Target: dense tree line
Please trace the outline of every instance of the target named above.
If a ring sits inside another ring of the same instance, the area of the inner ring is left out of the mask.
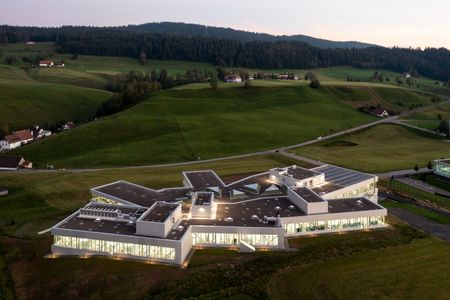
[[[313,47],[305,43],[289,41],[266,42],[260,41],[241,42],[241,41],[200,37],[187,37],[165,34],[143,33],[130,30],[125,27],[74,27],[70,26],[55,28],[21,27],[0,26],[0,42],[7,43],[22,42],[30,40],[40,42],[47,41],[56,42],[58,52],[107,56],[122,56],[142,58],[144,53],[146,59],[179,60],[206,62],[225,67],[269,68],[273,69],[290,68],[298,68],[307,69],[349,65],[360,68],[386,69],[397,72],[416,72],[421,75],[444,81],[450,80],[450,51],[444,48],[437,49],[431,48],[423,50],[417,49],[372,47],[361,49],[326,49]]]
[[[153,92],[161,89],[165,89],[184,84],[198,82],[204,82],[213,76],[209,71],[203,71],[195,69],[188,70],[184,75],[169,76],[165,69],[161,69],[159,72],[154,70],[150,72],[144,73],[137,71],[132,71],[118,74],[112,77],[107,84],[107,89],[114,92],[113,96],[101,104],[95,116],[100,117],[116,113],[137,104],[142,101]]]
[[[154,22],[137,25],[129,25],[122,28],[124,28],[143,33],[151,33],[170,34],[180,36],[185,36],[196,37],[196,36],[221,39],[235,40],[243,42],[258,41],[274,42],[279,41],[291,41],[304,42],[316,47],[323,48],[365,48],[376,45],[352,41],[339,42],[316,38],[304,35],[274,35],[263,33],[259,33],[220,27],[192,24],[177,22]]]

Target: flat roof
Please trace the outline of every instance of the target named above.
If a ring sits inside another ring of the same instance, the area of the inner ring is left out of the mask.
[[[157,222],[162,223],[166,221],[167,219],[172,213],[179,205],[180,204],[168,203],[167,203],[160,202],[156,203],[147,211],[142,219],[143,221],[152,222]]]
[[[264,217],[277,217],[278,213],[282,217],[302,216],[306,214],[298,208],[286,197],[276,197],[270,198],[243,201],[238,203],[217,204],[216,219],[189,219],[190,224],[197,225],[224,226],[255,227],[275,227],[275,223],[263,223]]]
[[[315,193],[308,188],[304,187],[298,187],[293,189],[293,191],[296,193],[303,199],[307,202],[309,203],[320,202],[324,202],[325,200],[323,199]]]
[[[329,213],[337,213],[357,211],[363,211],[370,210],[383,209],[382,207],[369,200],[365,198],[359,197],[361,198],[350,198],[340,199],[328,200],[328,209]]]
[[[218,187],[222,188],[225,186],[224,184],[214,171],[210,170],[205,170],[207,171],[194,171],[184,172],[184,174],[187,178],[195,190],[203,190],[209,187]]]
[[[0,156],[0,168],[15,169],[17,169],[19,166],[20,162],[23,158],[20,156]]]
[[[320,172],[317,172],[313,170],[308,169],[296,166],[292,166],[285,168],[281,169],[281,173],[283,171],[287,171],[287,175],[291,176],[296,179],[301,180],[320,175]]]
[[[333,183],[337,185],[344,186],[348,186],[369,179],[374,178],[375,176],[351,170],[345,169],[340,167],[329,165],[325,165],[313,169],[325,174],[325,181]]]
[[[209,206],[212,204],[213,194],[209,192],[199,192],[195,194],[195,199],[193,204],[196,205],[205,205]]]
[[[141,206],[145,207],[149,207],[158,201],[163,201],[167,199],[167,194],[174,193],[179,193],[179,191],[168,191],[164,193],[158,193],[158,191],[141,186],[124,181],[119,181],[92,189],[93,191],[97,191],[110,196],[121,199],[128,202]]]
[[[311,189],[317,194],[320,195],[329,193],[343,188],[344,187],[330,182],[314,188]]]

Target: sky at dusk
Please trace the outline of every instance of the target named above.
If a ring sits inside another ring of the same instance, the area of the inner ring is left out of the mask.
[[[426,47],[426,46],[450,48],[450,0],[378,0],[374,1],[354,0],[326,0],[316,1],[292,0],[282,1],[254,0],[226,1],[196,0],[127,0],[78,0],[74,1],[60,0],[0,0],[0,24],[44,26],[77,25],[91,25],[100,26],[138,24],[147,22],[170,21],[201,24],[275,34],[303,34],[333,40],[357,40],[387,46]]]

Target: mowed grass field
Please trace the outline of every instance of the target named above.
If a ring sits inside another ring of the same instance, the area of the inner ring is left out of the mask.
[[[253,152],[297,143],[375,120],[376,118],[362,113],[341,102],[362,95],[351,89],[326,87],[316,90],[306,87],[283,88],[254,88],[247,90],[242,88],[211,90],[162,91],[153,95],[147,100],[123,112],[81,126],[67,133],[48,138],[41,142],[18,149],[11,153],[24,155],[34,162],[36,166],[45,167],[47,161],[58,168],[77,167],[136,165],[172,162],[212,158]]]
[[[416,113],[412,115],[405,117],[403,121],[409,124],[419,127],[431,130],[436,130],[442,120],[447,122],[450,118],[450,106],[449,102],[444,104],[441,104],[421,112]]]
[[[431,239],[422,239],[409,244],[322,262],[287,268],[278,272],[271,281],[269,287],[269,294],[271,299],[447,299],[450,293],[450,271],[450,248],[448,244]]]
[[[398,125],[384,124],[354,133],[342,136],[336,138],[293,150],[294,153],[326,162],[357,170],[369,172],[383,172],[404,169],[413,169],[417,163],[420,167],[426,167],[428,161],[439,158],[450,156],[450,144],[441,137]]]

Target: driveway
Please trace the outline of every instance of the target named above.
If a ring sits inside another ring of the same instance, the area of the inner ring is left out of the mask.
[[[398,218],[412,226],[417,228],[431,235],[439,238],[446,241],[450,241],[450,226],[437,223],[416,215],[415,214],[401,208],[388,208],[388,212]]]

